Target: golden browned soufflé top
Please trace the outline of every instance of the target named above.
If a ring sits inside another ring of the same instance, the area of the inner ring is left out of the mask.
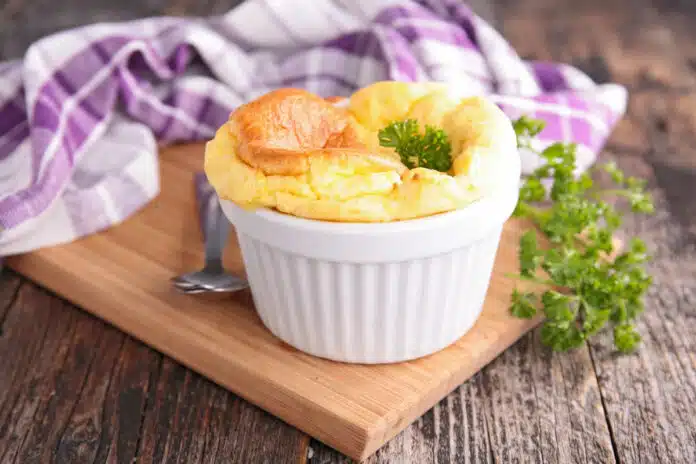
[[[494,189],[513,156],[517,156],[515,134],[509,119],[495,104],[483,97],[462,97],[442,83],[412,83],[385,81],[362,88],[345,100],[324,98],[303,90],[286,88],[273,91],[237,108],[206,147],[205,162],[206,175],[220,197],[246,208],[264,207],[308,219],[343,222],[382,222],[418,218],[463,208]],[[448,173],[422,167],[408,168],[393,148],[380,146],[378,132],[392,121],[415,120],[423,127],[427,125],[443,129],[451,144],[452,166]]]

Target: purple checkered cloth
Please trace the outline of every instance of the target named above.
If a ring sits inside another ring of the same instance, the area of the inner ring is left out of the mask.
[[[358,1],[296,0],[289,2],[249,0],[223,16],[211,18],[154,18],[119,24],[97,24],[53,35],[33,44],[22,60],[0,64],[0,257],[60,243],[64,243],[119,223],[153,199],[158,194],[157,143],[208,140],[236,106],[280,86],[302,87],[323,96],[346,95],[377,80],[445,81],[472,94],[489,94],[512,119],[524,114],[547,120],[539,144],[561,140],[578,142],[580,170],[592,164],[617,120],[624,114],[627,96],[624,88],[614,84],[598,85],[580,71],[567,65],[522,60],[497,32],[459,0],[362,0]],[[539,161],[529,154],[523,154],[523,168],[528,171]]]

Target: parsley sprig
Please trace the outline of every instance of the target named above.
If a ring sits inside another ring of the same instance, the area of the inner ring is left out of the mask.
[[[402,162],[410,169],[417,167],[422,167],[444,172],[448,172],[452,165],[451,152],[451,143],[443,130],[426,124],[424,133],[420,133],[418,121],[410,119],[402,121],[395,121],[379,131],[378,136],[381,146],[394,148],[400,156]]]
[[[589,172],[575,176],[576,144],[553,143],[539,153],[543,164],[524,180],[514,215],[531,220],[536,227],[525,232],[519,241],[519,273],[515,278],[545,285],[545,291],[513,290],[510,311],[519,318],[533,318],[540,309],[545,317],[541,330],[542,342],[558,352],[577,347],[608,324],[613,327],[614,345],[622,352],[631,352],[641,340],[633,322],[644,309],[643,296],[652,282],[644,267],[648,259],[645,242],[634,237],[622,252],[615,251],[613,237],[622,222],[622,214],[606,200],[610,197],[626,199],[634,213],[653,213],[653,205],[643,180],[626,176],[613,162],[597,167],[607,172],[616,187],[602,190],[596,187]],[[522,117],[513,122],[519,147],[534,151],[530,140],[544,129],[544,121]],[[546,179],[551,183],[549,191],[544,184]],[[539,231],[545,240],[539,240]]]

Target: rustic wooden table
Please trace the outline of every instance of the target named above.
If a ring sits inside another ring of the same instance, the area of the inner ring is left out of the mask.
[[[541,347],[538,333],[529,334],[380,450],[371,462],[549,462],[696,463],[696,251],[696,49],[696,3],[674,0],[531,0],[474,2],[474,10],[497,26],[524,57],[564,61],[579,66],[598,81],[616,81],[628,86],[631,97],[628,113],[611,138],[603,156],[614,159],[627,171],[648,178],[659,209],[653,218],[629,221],[626,229],[645,238],[654,250],[653,271],[655,282],[639,327],[645,339],[638,353],[615,357],[609,337],[600,338],[571,353],[553,354]],[[345,458],[295,429],[17,275],[5,271],[0,278],[0,462],[185,462],[318,462],[343,462]],[[31,41],[59,29],[95,21],[125,19],[158,14],[213,14],[226,11],[235,1],[158,0],[91,3],[69,0],[54,8],[45,0],[5,0],[0,8],[0,59],[18,58]]]

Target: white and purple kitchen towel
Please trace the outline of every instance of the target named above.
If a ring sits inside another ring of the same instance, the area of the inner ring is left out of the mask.
[[[35,43],[21,60],[0,64],[0,257],[76,239],[123,221],[158,194],[157,143],[209,139],[237,105],[279,86],[301,87],[325,96],[351,94],[355,89],[380,80],[444,80],[476,94],[490,94],[513,119],[524,113],[547,121],[541,139],[544,144],[559,140],[578,142],[581,168],[592,164],[617,120],[624,114],[627,96],[624,88],[614,84],[598,85],[574,67],[552,63],[523,61],[497,32],[459,0],[248,0],[221,18],[155,18],[116,24],[97,24],[53,35]],[[525,170],[534,168],[534,158],[522,159]]]

